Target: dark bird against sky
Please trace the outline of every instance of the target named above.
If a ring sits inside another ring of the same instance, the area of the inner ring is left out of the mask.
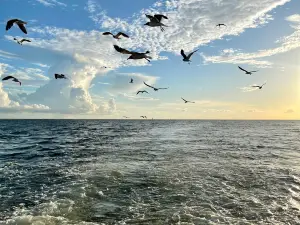
[[[145,24],[144,25],[152,27],[160,27],[162,32],[163,30],[164,32],[164,26],[167,27],[166,25],[161,22],[163,18],[164,19],[168,19],[169,18],[165,16],[160,14],[157,14],[153,16],[151,15],[147,15],[146,13],[146,17],[151,20]]]
[[[139,91],[138,90],[137,95],[141,93],[146,93],[150,94],[145,90],[141,91]]]
[[[127,50],[118,46],[119,45],[114,45],[115,50],[120,53],[123,54],[130,54],[130,57],[126,60],[133,59],[135,60],[140,59],[145,59],[149,62],[151,61],[148,59],[152,59],[151,57],[146,54],[151,53],[148,51],[144,53],[141,53]]]
[[[266,83],[262,84],[264,85],[252,85],[252,87],[260,89],[262,89],[265,84],[266,86]]]
[[[25,23],[26,24],[28,23],[18,19],[12,19],[13,20],[9,20],[7,23],[6,27],[6,31],[7,31],[15,24],[17,24],[22,31],[26,34],[27,34],[27,31],[25,27]]]
[[[185,104],[186,103],[196,103],[191,101],[185,100],[185,99],[181,97]]]
[[[21,87],[21,82],[16,78],[12,76],[7,76],[3,78],[2,81],[4,81],[12,79],[12,81],[19,83]]]
[[[115,35],[110,32],[104,32],[103,35],[112,35],[113,37],[114,38],[118,40],[122,38],[119,38],[122,36],[126,38],[128,38],[130,37],[126,34],[122,32],[120,32]]]
[[[31,42],[31,40],[25,39],[17,40],[19,39],[15,38],[13,39],[16,40],[18,44],[22,45],[23,42]]]
[[[151,88],[155,91],[161,90],[164,89],[169,89],[167,88],[156,88],[152,86],[151,86],[144,82],[145,85]]]
[[[67,79],[65,75],[63,74],[55,74],[55,79]]]
[[[238,67],[239,69],[245,72],[246,73],[244,74],[253,75],[251,74],[259,71],[248,71],[244,69],[239,66]]]
[[[189,62],[190,64],[191,60],[190,59],[193,54],[199,50],[196,50],[192,52],[187,56],[186,55],[184,51],[185,50],[181,50],[181,54],[183,57],[183,61],[185,62]]]

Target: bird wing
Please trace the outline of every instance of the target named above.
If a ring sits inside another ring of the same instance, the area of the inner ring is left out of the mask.
[[[130,37],[126,34],[122,32],[119,32],[116,36],[116,37],[123,36],[127,38],[128,38]]]
[[[146,91],[144,91],[144,92],[150,94]]]
[[[104,32],[103,35],[114,35],[110,32]]]
[[[165,16],[160,14],[156,14],[155,16],[154,14],[154,18],[156,18],[160,23],[162,19],[162,18],[167,19],[169,18]]]
[[[119,53],[126,54],[132,54],[133,52],[127,50],[120,47],[116,45],[114,45],[115,50],[119,52]]]
[[[250,71],[252,73],[257,72],[259,71]]]
[[[60,75],[59,74],[55,74],[55,79],[58,79]]]
[[[169,89],[167,88],[156,88],[160,90],[165,89]]]
[[[146,14],[146,17],[152,21],[155,20],[157,20],[154,16]]]
[[[182,100],[186,102],[188,102],[188,101],[181,97]]]
[[[260,88],[259,87],[261,86],[257,85],[252,85],[252,87]]]
[[[190,53],[187,57],[189,59],[194,53],[198,51],[198,49]]]
[[[19,28],[26,34],[27,34],[27,31],[24,25],[25,24],[18,24]]]
[[[136,95],[137,95],[142,92],[140,91],[138,91]]]
[[[265,82],[262,86],[266,85],[266,84]]]
[[[9,20],[7,23],[6,27],[6,31],[10,29],[17,20],[18,22],[18,19],[11,19],[13,20]]]
[[[145,85],[151,88],[155,88],[154,87],[149,85],[144,82]]]
[[[26,39],[23,39],[19,42],[23,43],[21,42],[31,42],[31,40]]]
[[[245,72],[249,72],[248,71],[244,69],[239,66],[238,67],[239,69]]]
[[[187,58],[187,56],[185,54],[183,48],[181,51],[181,55],[185,58]]]
[[[8,76],[6,77],[5,77],[1,80],[6,80],[12,79],[16,78],[12,76]]]

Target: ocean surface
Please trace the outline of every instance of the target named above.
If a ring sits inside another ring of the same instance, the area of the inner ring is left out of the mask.
[[[100,120],[0,120],[0,225],[27,225],[106,224],[160,224],[164,225],[173,224],[277,224],[300,224],[300,121],[210,121]]]

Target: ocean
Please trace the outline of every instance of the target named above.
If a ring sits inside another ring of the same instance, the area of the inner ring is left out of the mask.
[[[112,224],[160,224],[164,225],[175,224],[238,224],[242,225],[253,224],[300,224],[300,121],[191,121],[153,120],[0,120],[0,224],[19,225],[57,225],[78,224],[82,225],[97,224],[105,225]]]

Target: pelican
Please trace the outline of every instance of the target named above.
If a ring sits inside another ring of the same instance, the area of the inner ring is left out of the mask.
[[[245,72],[245,74],[253,75],[251,74],[259,71],[248,71],[244,69],[239,66],[238,67],[239,69]]]
[[[138,91],[136,95],[138,95],[140,93],[146,93],[150,94],[145,90],[141,91]]]
[[[181,55],[183,56],[183,60],[184,62],[188,62],[190,65],[191,60],[190,59],[193,54],[199,50],[196,50],[192,52],[187,56],[186,55],[184,51],[185,50],[181,50]]]
[[[12,76],[8,76],[6,77],[5,77],[1,80],[4,81],[12,79],[12,81],[19,83],[21,87],[21,82],[16,78]]]
[[[27,31],[25,27],[25,23],[26,24],[28,23],[21,20],[17,19],[12,19],[8,21],[6,27],[6,31],[7,31],[15,24],[17,24],[22,31],[26,34],[27,34]]]
[[[112,35],[113,37],[114,38],[118,40],[122,39],[120,37],[122,36],[126,38],[129,38],[129,36],[122,32],[120,32],[115,35],[110,32],[104,32],[103,35]]]
[[[181,97],[181,98],[184,102],[185,103],[196,103],[191,101],[185,100],[185,99]]]
[[[168,27],[165,24],[161,23],[162,19],[167,19],[169,18],[165,16],[160,14],[157,14],[153,16],[151,15],[147,15],[146,13],[146,17],[151,20],[145,24],[144,25],[152,27],[160,27],[162,32],[164,31],[164,30],[163,26]]]
[[[67,79],[67,77],[63,74],[55,74],[55,79]]]
[[[151,88],[155,91],[157,91],[163,89],[169,89],[167,88],[156,88],[147,84],[144,82],[145,85]]]
[[[266,83],[264,83],[264,84],[260,86],[258,85],[253,85],[252,87],[260,89],[262,89],[265,84],[266,86]]]
[[[23,42],[31,42],[31,40],[25,39],[21,39],[20,41],[16,38],[14,38],[15,42],[16,40],[18,44],[22,45]]]
[[[144,53],[140,53],[132,51],[129,51],[120,47],[116,45],[114,45],[115,50],[120,53],[123,54],[128,54],[131,56],[126,60],[133,59],[135,60],[140,59],[145,59],[149,62],[151,61],[148,59],[152,59],[151,57],[147,55],[147,54],[151,53],[148,51]]]

